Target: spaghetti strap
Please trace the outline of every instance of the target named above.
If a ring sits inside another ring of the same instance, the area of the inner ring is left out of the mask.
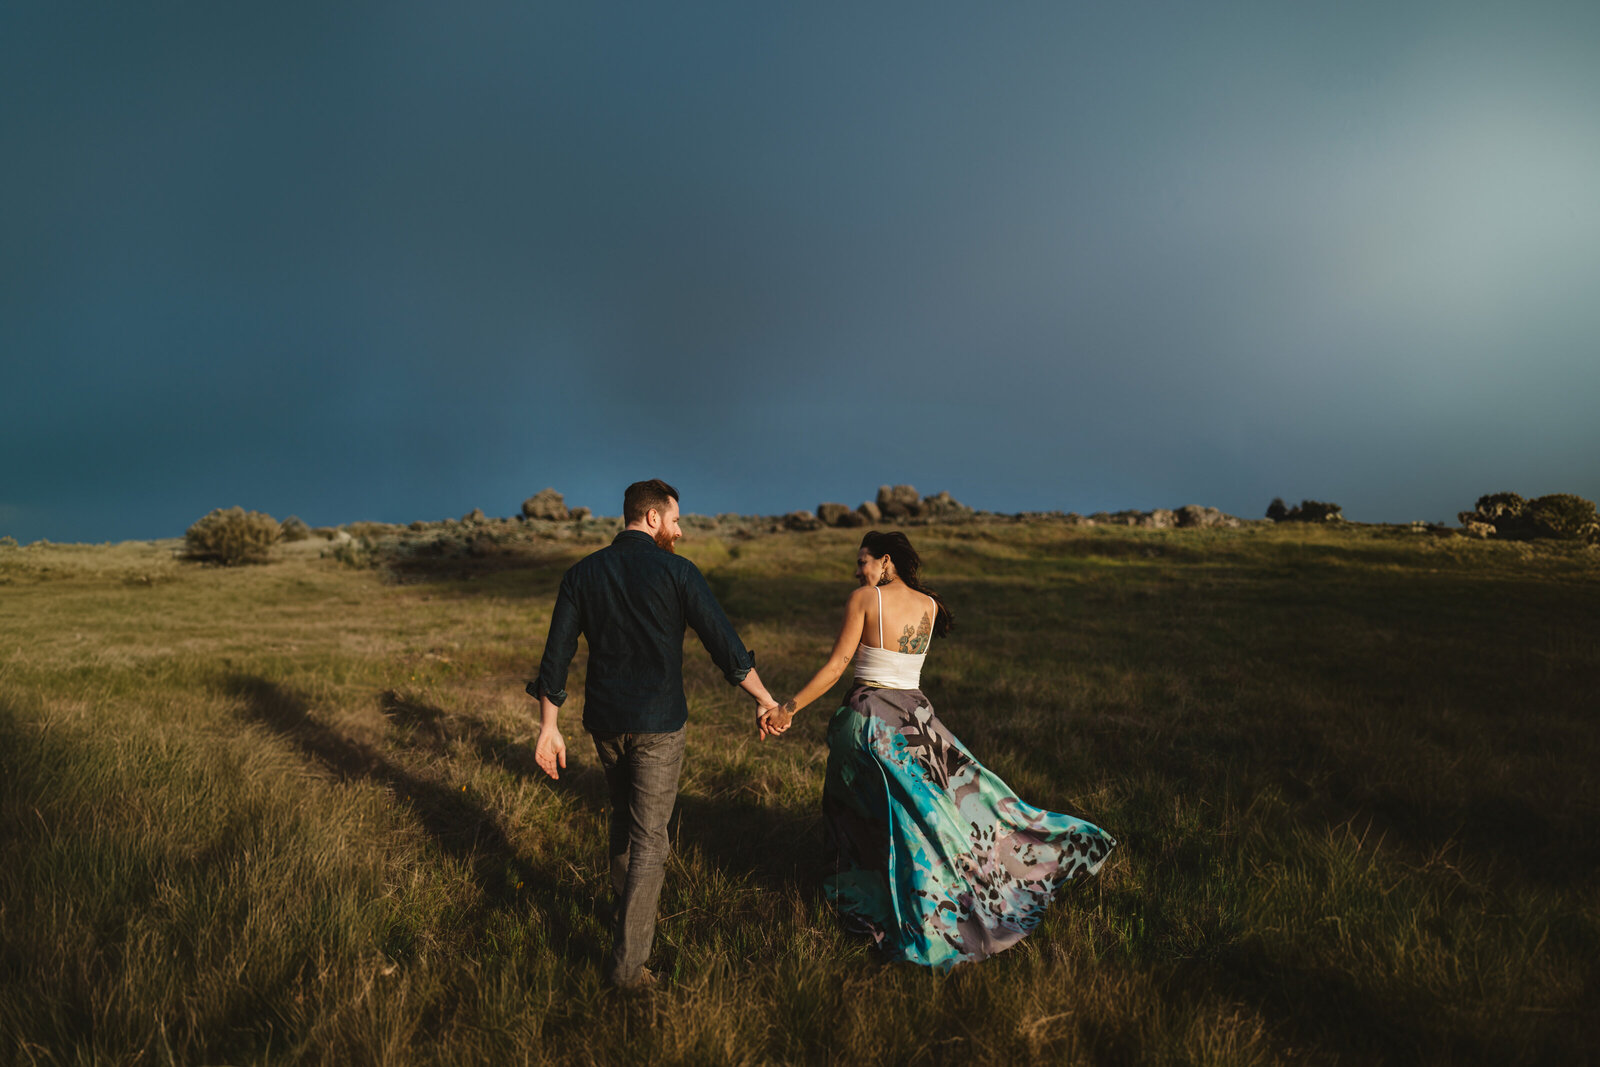
[[[881,593],[881,587],[875,586],[875,591],[877,594],[879,621],[879,649],[883,648],[884,644]]]

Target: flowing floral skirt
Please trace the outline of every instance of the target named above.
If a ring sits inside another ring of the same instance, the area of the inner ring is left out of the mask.
[[[1117,842],[1104,830],[1073,816],[1046,811],[1022,802],[999,777],[979,763],[939,721],[921,690],[881,689],[857,685],[828,725],[829,754],[823,800],[825,818],[838,849],[838,872],[825,882],[825,891],[849,927],[871,934],[890,958],[946,970],[958,963],[978,961],[1016,944],[1040,922],[1055,892],[1071,878],[1096,873]]]

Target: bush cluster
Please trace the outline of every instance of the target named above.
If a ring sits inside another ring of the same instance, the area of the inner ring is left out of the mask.
[[[247,512],[238,506],[228,509],[215,509],[192,525],[185,534],[187,558],[231,565],[264,561],[280,533],[280,523],[269,515],[255,511]]]
[[[308,539],[312,533],[309,526],[297,516],[291,516],[282,522],[279,535],[280,540],[287,542],[296,542]]]
[[[1513,492],[1501,492],[1480,496],[1473,511],[1459,513],[1458,519],[1469,532],[1519,540],[1545,539],[1582,542],[1593,544],[1600,543],[1600,517],[1593,502],[1572,494],[1551,494],[1528,500]]]
[[[1343,521],[1342,507],[1336,503],[1305,500],[1290,510],[1281,498],[1274,498],[1266,512],[1266,517],[1276,522],[1332,522]]]
[[[330,558],[344,565],[358,569],[368,569],[376,567],[379,562],[379,557],[370,538],[342,540],[320,554],[325,558]]]

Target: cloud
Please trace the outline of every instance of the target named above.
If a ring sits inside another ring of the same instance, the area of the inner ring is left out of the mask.
[[[92,493],[103,511],[169,529],[222,502],[297,511],[316,521],[504,510],[547,483],[599,507],[642,470],[681,480],[707,510],[779,510],[904,479],[998,509],[1208,503],[1254,512],[1275,494],[1344,495],[1348,515],[1377,517],[1419,498],[1453,501],[1470,481],[1556,474],[1578,491],[1600,491],[1584,403],[1600,389],[1596,313],[1600,81],[1588,54],[1594,11],[1555,3],[1512,12],[1454,6],[1283,8],[1228,4],[1167,11],[1015,7],[1003,12],[763,9],[719,4],[648,11],[491,5],[468,20],[397,8],[380,14],[216,12],[173,20],[137,14],[94,26],[45,13],[0,44],[0,115],[17,133],[16,165],[0,177],[0,347],[21,354],[0,408],[0,445],[24,457],[9,498],[52,507]]]

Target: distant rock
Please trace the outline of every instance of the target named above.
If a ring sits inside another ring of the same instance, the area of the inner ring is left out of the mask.
[[[920,515],[922,508],[920,495],[913,486],[901,484],[892,487],[887,485],[881,486],[877,495],[877,505],[883,518],[891,519],[910,518]]]
[[[868,525],[868,519],[858,510],[852,510],[846,512],[835,525],[839,527],[847,527],[851,528],[862,527]]]
[[[1176,510],[1176,525],[1185,528],[1202,527],[1237,527],[1241,525],[1239,520],[1222,512],[1218,508],[1187,505]]]
[[[1469,536],[1485,539],[1492,537],[1496,534],[1496,527],[1492,524],[1476,520],[1470,517],[1474,513],[1462,513],[1460,517],[1465,533]]]
[[[591,509],[586,506],[581,506],[569,510],[569,518],[574,521],[582,521],[591,517]]]
[[[486,517],[481,508],[475,508],[461,517],[460,522],[465,523],[481,523],[486,521]]]
[[[871,524],[881,522],[884,516],[878,505],[871,501],[863,501],[855,511],[863,518],[865,524]]]
[[[782,519],[782,528],[793,531],[809,531],[821,529],[823,525],[822,521],[812,512],[803,510],[789,513]]]
[[[1050,516],[1061,518],[1066,524],[1076,526],[1118,526],[1148,529],[1170,529],[1182,527],[1238,527],[1243,525],[1242,521],[1215,508],[1190,505],[1174,510],[1159,508],[1149,511],[1127,509],[1112,513],[1101,511],[1086,517],[1074,512],[1063,515],[1059,512],[1045,513]]]
[[[837,503],[825,502],[817,506],[816,513],[817,517],[823,524],[834,527],[843,525],[842,519],[846,516],[852,514],[851,510],[848,506]]]
[[[566,521],[570,514],[564,503],[564,496],[552,488],[546,488],[523,502],[521,512],[525,518],[555,521]]]
[[[944,520],[970,518],[973,514],[973,509],[955,500],[947,490],[925,497],[921,501],[921,516],[925,518]]]

